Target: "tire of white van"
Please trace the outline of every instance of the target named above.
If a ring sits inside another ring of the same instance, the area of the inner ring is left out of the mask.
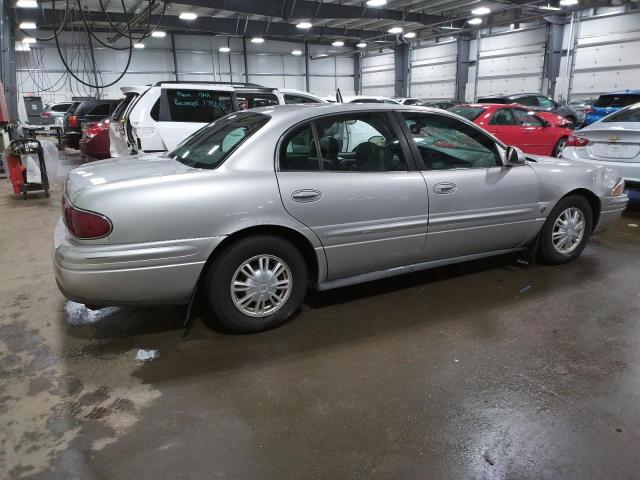
[[[282,325],[291,319],[300,307],[306,294],[308,282],[308,268],[302,255],[292,243],[281,237],[270,235],[258,235],[242,239],[224,249],[220,255],[214,259],[205,276],[203,296],[209,311],[224,328],[233,333],[253,333],[268,330]]]

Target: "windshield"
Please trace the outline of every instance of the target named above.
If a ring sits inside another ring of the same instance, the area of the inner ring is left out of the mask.
[[[594,104],[595,107],[608,108],[614,107],[615,108],[621,108],[632,105],[636,103],[640,102],[640,94],[610,94],[608,95],[601,95],[598,99]]]
[[[455,106],[448,109],[448,111],[461,116],[469,120],[473,121],[484,112],[484,108],[478,107],[467,107]]]
[[[601,122],[640,122],[640,102],[630,107],[623,109],[604,118]]]
[[[186,165],[196,168],[215,169],[244,141],[261,128],[271,118],[266,115],[253,112],[235,113],[224,117],[202,128],[189,137],[167,155]]]

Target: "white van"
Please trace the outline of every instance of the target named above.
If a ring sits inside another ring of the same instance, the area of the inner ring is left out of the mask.
[[[122,128],[113,130],[121,138],[111,141],[112,156],[121,156],[141,152],[158,152],[171,150],[187,137],[203,126],[231,112],[257,107],[290,103],[322,103],[323,100],[305,92],[287,89],[281,91],[249,83],[188,82],[163,81],[150,86],[138,97],[127,111],[124,119],[120,121]]]

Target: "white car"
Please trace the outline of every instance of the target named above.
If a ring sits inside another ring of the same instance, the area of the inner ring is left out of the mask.
[[[127,138],[125,130],[126,126],[125,121],[131,108],[135,103],[136,99],[146,91],[150,86],[143,86],[121,87],[124,98],[118,105],[111,116],[109,127],[110,153],[112,157],[117,157],[129,154],[130,149],[127,143]]]
[[[258,107],[290,103],[322,103],[323,100],[310,94],[296,90],[278,90],[247,83],[185,82],[163,81],[148,87],[133,101],[112,131],[111,146],[112,157],[124,156],[133,153],[145,153],[162,152],[173,149],[183,140],[202,127],[231,112]]]
[[[601,120],[575,132],[569,139],[562,153],[562,158],[614,168],[623,178],[628,186],[640,188],[640,102],[608,115]]]
[[[422,106],[424,103],[424,101],[420,99],[414,98],[395,98],[394,100],[403,105],[412,106]]]

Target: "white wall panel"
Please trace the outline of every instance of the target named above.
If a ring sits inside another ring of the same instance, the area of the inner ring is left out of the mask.
[[[457,69],[457,46],[455,42],[441,43],[435,43],[425,46],[413,48],[411,52],[410,69],[410,81],[409,96],[428,99],[439,99],[455,97],[455,88]]]
[[[393,97],[395,93],[395,76],[394,53],[389,53],[363,57],[361,65],[361,82],[363,95],[382,96]]]

